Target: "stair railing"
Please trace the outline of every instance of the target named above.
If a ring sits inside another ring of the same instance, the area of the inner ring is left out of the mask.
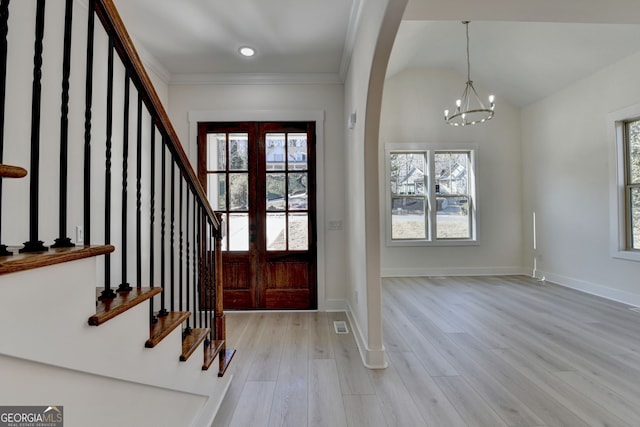
[[[138,55],[112,0],[65,0],[64,4],[42,0],[0,0],[0,164],[6,159],[28,169],[28,191],[25,184],[3,186],[0,178],[0,256],[11,256],[1,239],[28,237],[18,252],[25,253],[46,251],[48,243],[53,248],[74,247],[69,231],[76,227],[76,240],[85,245],[115,245],[116,251],[103,258],[103,291],[99,298],[110,299],[135,288],[161,286],[163,291],[151,300],[150,322],[175,310],[192,312],[183,329],[187,335],[194,328],[210,328],[209,341],[225,340],[220,247],[222,235],[221,217],[214,213],[158,95]],[[30,40],[33,48],[31,64],[25,63],[24,40]],[[32,106],[26,119],[22,105],[28,100]],[[84,22],[76,17],[83,11],[87,13]],[[13,26],[12,16],[23,18]],[[25,16],[30,16],[31,25],[24,25]],[[12,226],[7,230],[7,218],[12,218]],[[51,94],[56,92],[58,101],[53,103]],[[49,222],[52,217],[58,221],[57,227]]]

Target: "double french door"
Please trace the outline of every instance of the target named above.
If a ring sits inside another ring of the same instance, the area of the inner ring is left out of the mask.
[[[226,230],[222,248],[224,303],[224,309],[316,309],[316,277],[315,122],[246,122],[218,123],[199,123],[198,130],[198,174],[214,210],[222,213]]]

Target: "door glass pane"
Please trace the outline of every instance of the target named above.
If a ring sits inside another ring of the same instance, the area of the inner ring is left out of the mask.
[[[627,133],[628,131],[629,159],[629,173],[630,183],[636,184],[640,182],[640,121],[628,123]]]
[[[266,219],[267,247],[267,251],[286,250],[286,214],[284,213],[267,213]]]
[[[632,230],[631,232],[632,236],[631,249],[640,249],[640,188],[634,187],[636,188],[631,188],[630,201],[630,210],[631,224]]]
[[[229,134],[229,170],[241,170],[245,171],[248,170],[248,135],[244,133]]]
[[[288,143],[287,164],[288,170],[307,170],[307,137],[306,133],[292,133],[288,135]]]
[[[214,210],[226,210],[226,174],[222,173],[212,173],[207,175],[208,182],[207,185],[207,193],[208,200]]]
[[[248,182],[248,173],[229,173],[229,211],[243,211],[248,210],[248,199],[249,195]]]
[[[221,247],[222,251],[226,251],[228,247],[228,234],[229,236],[228,229],[228,220],[226,212],[221,214],[224,230],[224,236],[222,239],[222,243]]]
[[[288,232],[289,246],[290,250],[308,250],[308,213],[294,213],[289,215],[289,234]]]
[[[278,211],[285,210],[285,174],[281,173],[271,173],[266,175],[266,206],[268,211]]]
[[[231,213],[228,215],[229,223],[229,231],[228,240],[229,250],[234,251],[247,251],[249,247],[249,237],[248,214],[244,213]]]
[[[308,210],[307,173],[290,173],[288,176],[288,192],[289,190],[288,199],[288,208],[291,210]]]
[[[267,133],[265,136],[265,153],[266,169],[267,171],[274,170],[285,170],[285,158],[286,154],[285,139],[285,133]]]
[[[437,204],[436,219],[436,235],[438,239],[446,239],[451,238],[458,239],[471,237],[469,210],[467,197],[438,197],[436,200]]]
[[[226,133],[211,133],[207,135],[207,170],[212,171],[220,171],[226,169]]]
[[[422,239],[426,238],[425,199],[416,197],[399,197],[397,198],[392,198],[392,210],[391,233],[393,239]]]

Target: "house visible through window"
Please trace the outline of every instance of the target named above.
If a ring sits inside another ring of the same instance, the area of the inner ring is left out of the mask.
[[[474,244],[477,240],[475,206],[475,179],[473,166],[475,154],[474,149],[436,149],[424,144],[387,144],[387,172],[388,186],[387,243],[391,245]]]

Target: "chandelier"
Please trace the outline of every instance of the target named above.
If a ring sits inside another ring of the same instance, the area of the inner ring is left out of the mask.
[[[466,28],[466,36],[467,48],[466,52],[467,64],[467,81],[461,98],[456,100],[456,108],[451,115],[449,110],[444,110],[444,118],[447,123],[454,126],[460,126],[471,125],[484,122],[491,119],[494,115],[495,102],[493,94],[488,97],[489,105],[488,109],[481,100],[474,86],[470,76],[469,43],[469,29],[468,27],[469,21],[462,21]]]

